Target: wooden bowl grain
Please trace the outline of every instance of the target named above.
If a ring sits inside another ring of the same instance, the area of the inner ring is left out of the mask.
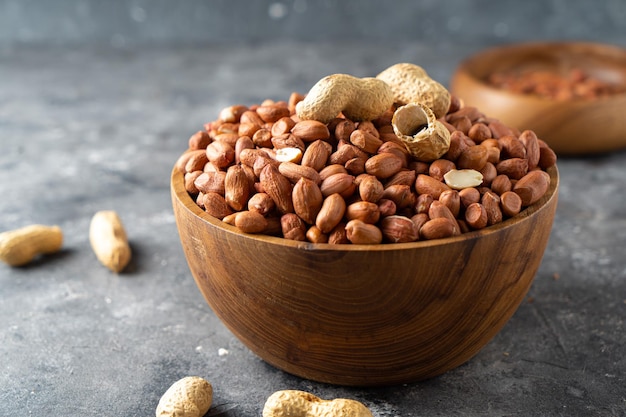
[[[183,176],[174,168],[171,179],[171,197],[180,238],[189,267],[198,287],[217,316],[250,350],[271,365],[304,378],[337,385],[366,386],[394,385],[431,378],[465,363],[496,335],[518,308],[533,281],[548,242],[557,204],[558,170],[555,166],[549,170],[551,181],[550,189],[542,199],[513,218],[491,227],[452,238],[411,243],[371,245],[335,245],[298,242],[275,237],[245,234],[209,215],[199,208],[185,190]]]
[[[486,114],[499,119],[507,125],[523,130],[527,129],[534,130],[540,138],[544,139],[558,155],[581,155],[608,152],[626,147],[626,92],[595,99],[575,99],[564,101],[517,93],[494,87],[486,81],[491,74],[512,70],[547,70],[562,72],[577,67],[595,78],[608,82],[626,85],[626,49],[610,45],[581,42],[539,42],[517,44],[487,49],[464,59],[454,73],[450,83],[451,92],[462,99],[466,104],[477,107]]]

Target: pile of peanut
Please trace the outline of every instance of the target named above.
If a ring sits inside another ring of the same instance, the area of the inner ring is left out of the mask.
[[[613,95],[626,93],[626,85],[608,82],[592,76],[587,72],[579,68],[574,68],[566,72],[562,73],[552,70],[537,70],[497,72],[491,75],[488,80],[491,85],[517,93],[535,95],[540,97],[563,101],[574,99],[586,99],[590,100]]]
[[[177,167],[184,175],[186,190],[207,213],[248,233],[260,233],[308,242],[342,244],[349,243],[368,244],[402,242],[443,238],[493,225],[517,214],[525,207],[538,201],[548,189],[550,177],[544,170],[556,164],[556,154],[530,130],[519,132],[452,97],[447,114],[439,119],[450,132],[450,147],[442,157],[431,162],[415,161],[393,131],[391,124],[393,108],[371,121],[355,122],[344,117],[337,117],[326,124],[312,120],[297,120],[295,105],[304,97],[294,92],[287,102],[270,100],[248,107],[240,105],[223,108],[218,119],[208,123],[189,139],[189,150],[178,159]],[[482,184],[470,187],[450,187],[443,177],[448,173],[475,172],[482,174]]]

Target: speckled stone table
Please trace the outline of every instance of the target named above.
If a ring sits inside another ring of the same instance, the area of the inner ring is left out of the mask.
[[[626,152],[583,158],[561,158],[558,164],[561,175],[560,200],[552,235],[542,264],[527,298],[503,330],[472,360],[449,373],[427,381],[400,386],[369,389],[338,387],[300,379],[271,367],[252,354],[219,322],[196,288],[181,249],[170,202],[169,175],[176,158],[185,148],[188,137],[228,104],[254,104],[266,98],[285,99],[293,91],[304,92],[323,75],[340,72],[369,76],[396,62],[411,61],[423,65],[434,78],[446,83],[461,58],[477,48],[412,44],[394,46],[327,43],[312,45],[274,41],[272,45],[206,46],[170,46],[123,49],[104,47],[49,48],[32,46],[0,49],[0,231],[35,223],[60,225],[65,233],[64,250],[21,269],[0,265],[0,416],[152,416],[162,393],[179,377],[198,374],[212,381],[215,389],[214,403],[231,409],[226,416],[259,416],[266,398],[277,389],[303,389],[327,398],[348,397],[363,401],[378,416],[626,416],[626,257],[626,219],[624,201],[626,186]],[[92,214],[101,209],[116,209],[124,222],[135,255],[127,272],[116,276],[98,263],[88,244],[88,227]]]

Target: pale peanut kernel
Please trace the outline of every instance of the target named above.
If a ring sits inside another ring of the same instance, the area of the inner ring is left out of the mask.
[[[483,180],[483,175],[479,172],[475,170],[471,169],[463,169],[459,170],[453,169],[444,174],[444,180],[446,184],[451,188],[458,190],[463,190],[461,189],[476,187],[482,184]]]

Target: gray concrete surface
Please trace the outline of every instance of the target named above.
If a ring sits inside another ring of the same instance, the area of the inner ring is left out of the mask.
[[[389,2],[346,0],[241,1],[91,0],[0,0],[0,232],[33,223],[61,225],[65,235],[64,250],[20,269],[0,264],[0,416],[152,416],[161,394],[178,378],[194,374],[208,378],[215,386],[215,404],[230,410],[222,416],[259,417],[266,398],[278,389],[304,389],[326,398],[355,397],[371,408],[375,417],[446,416],[626,416],[626,284],[624,191],[626,186],[626,150],[592,157],[560,158],[561,185],[559,205],[550,243],[527,299],[502,331],[472,360],[451,372],[428,381],[400,386],[372,389],[338,387],[300,379],[269,366],[246,349],[218,320],[197,290],[183,256],[170,204],[169,175],[175,160],[186,147],[188,137],[227,105],[285,98],[293,91],[305,92],[322,76],[340,71],[367,77],[396,62],[409,61],[422,65],[436,79],[446,84],[462,57],[490,45],[536,39],[583,39],[626,46],[626,4],[623,0],[573,1],[404,0]],[[130,268],[119,276],[99,265],[87,242],[90,216],[102,209],[116,209],[125,224],[134,253]]]
[[[61,225],[66,236],[63,251],[21,269],[0,265],[0,416],[151,416],[166,387],[182,376],[196,374],[214,382],[215,403],[234,407],[226,416],[259,416],[266,398],[278,389],[303,389],[327,398],[348,397],[360,400],[372,409],[375,416],[626,416],[626,331],[626,287],[624,189],[626,182],[626,152],[592,157],[559,160],[562,178],[559,207],[551,239],[540,269],[527,299],[501,333],[468,363],[433,380],[394,387],[367,389],[337,387],[300,379],[271,367],[249,352],[218,320],[195,287],[180,246],[169,197],[169,175],[173,163],[186,146],[187,138],[227,104],[258,102],[266,98],[286,98],[293,91],[305,91],[323,75],[340,71],[361,75],[372,75],[394,62],[411,61],[423,64],[434,78],[446,83],[459,60],[472,50],[451,45],[438,47],[411,43],[391,47],[339,42],[309,44],[276,42],[262,46],[157,46],[141,48],[23,46],[0,51],[0,231],[35,223]],[[88,244],[88,224],[95,210],[116,209],[124,222],[135,254],[128,272],[115,276],[97,262]]]

